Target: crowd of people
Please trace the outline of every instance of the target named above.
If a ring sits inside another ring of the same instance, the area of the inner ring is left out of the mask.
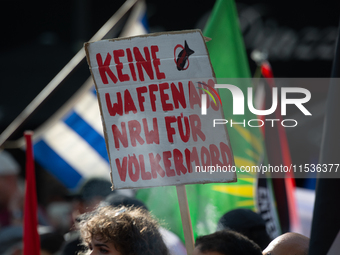
[[[95,255],[100,254],[123,255],[183,255],[187,254],[184,244],[177,235],[160,225],[158,221],[143,202],[135,198],[132,193],[111,191],[111,184],[108,180],[97,178],[92,178],[81,184],[75,193],[71,193],[68,197],[72,204],[69,214],[70,224],[62,224],[63,218],[54,222],[48,217],[39,217],[38,231],[40,236],[41,250],[41,255],[85,255],[90,254]],[[308,255],[309,238],[296,233],[285,233],[272,240],[267,233],[265,223],[259,214],[247,209],[235,209],[224,214],[218,222],[216,232],[196,238],[193,255],[248,255],[252,254],[277,255],[283,254]],[[0,255],[22,255],[23,237],[22,218],[22,202],[23,198],[20,194],[22,184],[18,183],[17,177],[19,170],[19,166],[7,152],[0,152]]]

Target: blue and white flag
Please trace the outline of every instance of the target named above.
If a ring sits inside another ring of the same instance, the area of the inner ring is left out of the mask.
[[[91,78],[90,77],[77,94],[48,121],[36,133],[38,137],[34,142],[34,152],[36,161],[53,175],[69,189],[75,189],[80,182],[90,177],[102,177],[110,179],[110,165],[105,142],[100,112],[95,89]],[[144,1],[138,1],[133,8],[128,20],[120,37],[140,35],[147,33],[146,24],[146,6]]]

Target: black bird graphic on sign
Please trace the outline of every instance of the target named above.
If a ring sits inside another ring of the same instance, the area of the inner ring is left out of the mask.
[[[182,45],[177,45],[175,49],[175,51],[178,46],[182,46],[180,47],[183,48],[178,55],[177,58],[176,62],[177,68],[180,71],[186,70],[189,67],[187,66],[185,67],[186,64],[190,55],[191,55],[195,52],[194,51],[190,49],[185,39],[185,42],[184,49]]]

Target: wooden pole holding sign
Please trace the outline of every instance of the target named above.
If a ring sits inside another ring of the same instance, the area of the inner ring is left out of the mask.
[[[185,185],[178,185],[176,187],[178,199],[180,209],[182,224],[185,240],[185,244],[187,252],[187,255],[191,255],[193,254],[194,246],[194,240],[192,227],[190,214],[189,210],[187,197]]]

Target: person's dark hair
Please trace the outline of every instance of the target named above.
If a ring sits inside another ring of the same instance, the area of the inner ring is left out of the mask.
[[[79,187],[78,187],[76,192],[72,193],[67,196],[68,199],[76,200],[84,202],[88,202],[97,197],[99,197],[103,199],[109,195],[116,192],[111,190],[112,185],[110,181],[106,179],[98,177],[94,177],[87,179],[79,184]]]
[[[129,207],[133,206],[135,207],[139,207],[145,210],[149,211],[145,204],[141,201],[136,198],[116,193],[115,193],[108,195],[105,199],[105,200],[100,203],[100,206],[105,206],[109,205],[113,207],[124,206]]]
[[[248,209],[235,209],[224,214],[220,219],[217,227],[217,231],[225,229],[235,231],[242,234],[259,245],[262,250],[264,250],[272,240],[268,234],[266,230],[266,222],[262,219],[261,215]]]
[[[57,232],[49,232],[40,235],[40,242],[41,250],[43,250],[51,254],[53,254],[59,251],[61,248],[64,242],[64,240],[63,235]]]
[[[207,252],[218,252],[224,255],[262,255],[262,251],[260,247],[255,243],[246,237],[241,234],[234,231],[228,230],[221,230],[223,231],[218,231],[212,234],[199,237],[196,240],[195,247],[197,247],[202,253]]]
[[[149,212],[141,208],[131,207],[124,207],[124,206],[115,208],[111,206],[106,206],[102,207],[99,207],[93,212],[87,214],[83,217],[79,224],[80,231],[83,242],[88,245],[93,237],[103,242],[113,243],[116,249],[123,255],[168,255],[168,250],[158,230],[158,222],[151,216]]]

